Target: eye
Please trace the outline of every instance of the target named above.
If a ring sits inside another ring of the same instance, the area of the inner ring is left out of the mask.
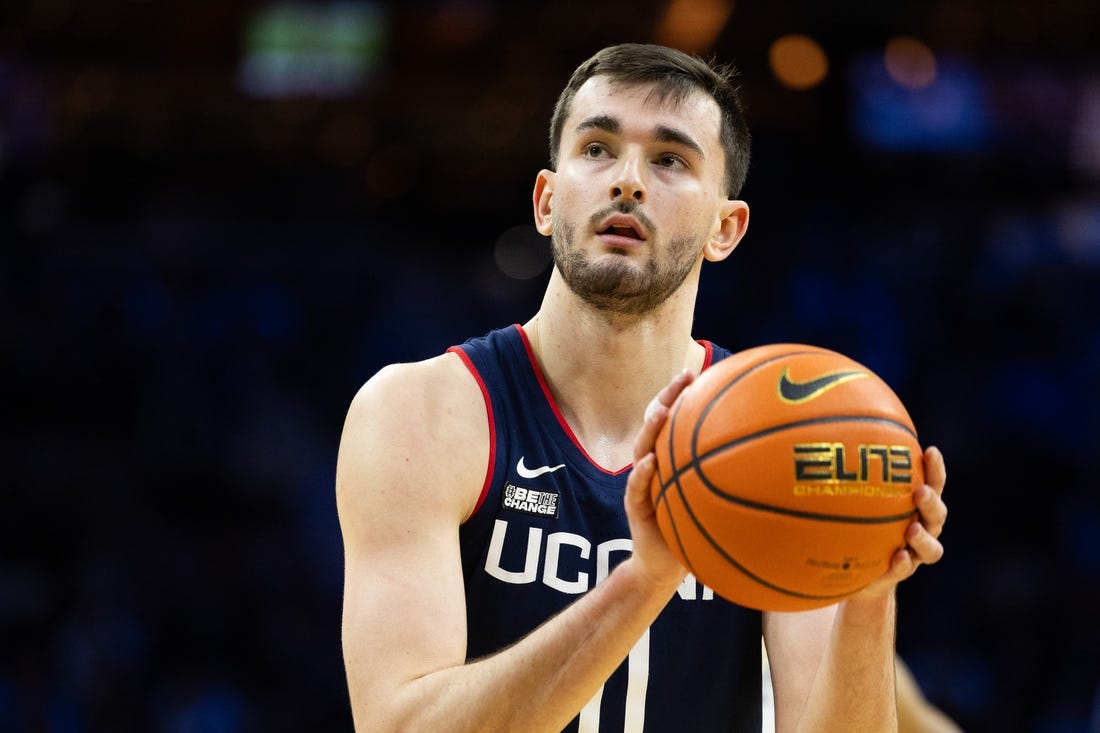
[[[664,168],[675,169],[686,167],[686,162],[680,156],[670,153],[666,153],[657,157],[656,161],[657,165]]]
[[[600,143],[590,143],[585,146],[583,153],[584,157],[597,159],[600,158],[607,157],[609,154],[605,146]]]

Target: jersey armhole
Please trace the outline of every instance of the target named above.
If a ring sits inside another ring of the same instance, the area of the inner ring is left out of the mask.
[[[482,488],[474,508],[467,517],[462,520],[461,524],[465,524],[477,514],[483,505],[489,492],[494,471],[496,455],[496,440],[494,412],[487,387],[479,372],[467,353],[460,346],[453,346],[446,350],[450,353],[454,353],[460,358],[477,383],[482,395],[485,405],[487,414],[489,434],[489,450],[488,463]]]

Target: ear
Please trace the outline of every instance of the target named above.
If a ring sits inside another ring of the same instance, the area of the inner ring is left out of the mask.
[[[717,262],[725,259],[731,254],[746,233],[749,220],[749,208],[747,203],[739,200],[729,199],[724,202],[719,213],[721,217],[718,224],[718,229],[705,246],[703,252],[705,258],[709,261]]]
[[[552,207],[551,203],[553,192],[553,182],[554,172],[543,168],[537,176],[533,191],[533,203],[535,227],[540,234],[548,237],[552,232]]]

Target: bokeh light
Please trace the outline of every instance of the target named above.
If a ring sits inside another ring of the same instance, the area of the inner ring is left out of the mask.
[[[494,257],[500,271],[510,278],[521,280],[527,280],[537,277],[545,271],[551,260],[548,240],[544,237],[531,225],[523,225],[508,228],[497,239],[494,250]]]
[[[797,34],[790,34],[778,38],[771,46],[769,52],[769,62],[773,73],[784,86],[797,90],[811,89],[821,83],[828,74],[828,59],[822,46],[810,37]]]
[[[893,37],[886,45],[884,55],[884,63],[890,77],[901,86],[914,90],[926,88],[935,81],[937,73],[937,63],[934,53],[924,42],[912,37]]]
[[[711,47],[724,28],[734,8],[733,0],[671,0],[658,24],[655,35],[656,42],[678,48],[689,53],[700,53]]]

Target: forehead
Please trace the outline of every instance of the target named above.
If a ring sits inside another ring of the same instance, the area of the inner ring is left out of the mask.
[[[702,90],[693,90],[685,96],[662,95],[656,83],[630,84],[617,82],[605,75],[597,75],[587,80],[577,91],[564,125],[563,136],[571,135],[584,120],[599,116],[607,116],[619,120],[625,130],[650,131],[659,127],[677,129],[687,133],[706,149],[720,147],[721,113],[716,101]]]

